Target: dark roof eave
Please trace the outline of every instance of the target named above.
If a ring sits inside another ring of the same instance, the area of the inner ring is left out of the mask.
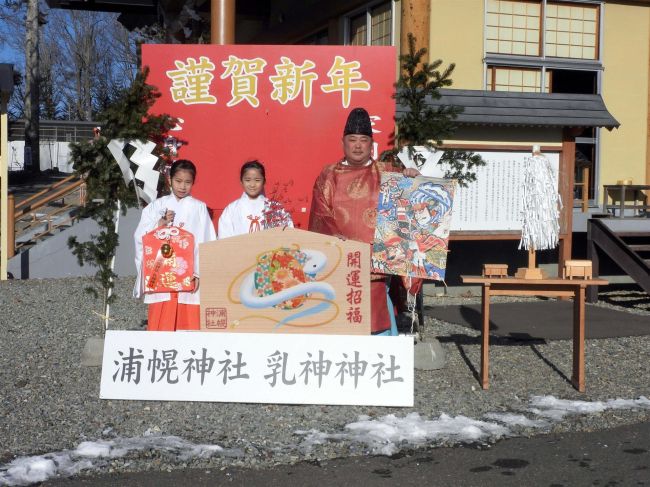
[[[552,128],[603,127],[609,129],[617,128],[621,125],[608,111],[600,95],[524,93],[444,89],[440,91],[441,96],[438,100],[428,99],[427,104],[434,107],[441,106],[460,106],[465,111],[457,116],[456,123],[460,125],[473,125],[515,127],[543,127]],[[402,106],[397,106],[398,113],[407,110]]]

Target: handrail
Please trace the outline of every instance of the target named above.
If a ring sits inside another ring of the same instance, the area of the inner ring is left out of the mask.
[[[53,201],[62,197],[70,193],[75,189],[86,183],[83,179],[79,179],[68,186],[59,190],[52,194],[46,197],[39,201],[35,204],[16,212],[14,216],[14,220],[16,221],[25,215],[42,207]]]
[[[626,243],[601,220],[591,218],[588,222],[587,230],[588,232],[588,241],[587,256],[592,262],[594,277],[598,276],[598,255],[596,247],[601,249],[629,276],[646,292],[650,293],[650,274],[648,271],[648,265],[637,253],[630,249]],[[589,287],[587,293],[589,302],[593,302],[597,301],[597,287]]]
[[[16,235],[15,231],[16,223],[27,215],[55,200],[59,199],[68,195],[79,188],[79,205],[84,207],[86,202],[85,179],[79,179],[74,181],[78,176],[72,175],[54,184],[34,195],[18,203],[14,203],[15,199],[13,194],[9,192],[8,199],[9,210],[8,213],[8,243],[7,254],[8,258],[14,257],[17,248],[15,240]],[[51,190],[61,188],[53,193],[32,204],[28,204]],[[69,181],[73,182],[65,187],[59,188]],[[17,208],[23,208],[18,211]]]
[[[39,192],[17,203],[15,206],[16,209],[26,205],[37,198],[60,186],[79,177],[73,174],[51,185]]]
[[[615,185],[603,185],[603,213],[609,213],[609,210],[612,210],[612,215],[616,217],[615,213],[618,209],[618,218],[625,218],[625,210],[632,210],[632,212],[646,212],[650,211],[650,206],[647,202],[647,193],[650,189],[650,185],[617,184]],[[619,202],[615,203],[615,193],[618,193]],[[608,200],[611,194],[612,198],[613,204],[608,204]],[[630,205],[626,204],[627,201],[633,201]],[[635,218],[639,215],[632,215]]]

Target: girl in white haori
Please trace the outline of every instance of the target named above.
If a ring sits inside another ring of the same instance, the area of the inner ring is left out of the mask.
[[[240,173],[240,180],[244,191],[240,198],[230,203],[224,210],[219,220],[218,227],[218,233],[219,239],[240,235],[275,227],[293,227],[293,223],[290,215],[279,202],[266,198],[264,194],[265,176],[265,168],[258,160],[246,162],[242,167]]]
[[[142,236],[162,225],[174,225],[192,233],[195,241],[194,255],[193,292],[153,293],[144,294],[144,302],[148,304],[148,331],[198,330],[200,328],[199,257],[198,247],[200,243],[216,240],[216,233],[205,203],[192,197],[190,193],[196,177],[196,167],[190,160],[177,160],[171,166],[169,177],[172,194],[157,199],[144,208],[139,224],[134,234],[135,246],[135,260],[137,276],[133,294],[137,299],[143,295],[143,278],[142,273],[143,251]]]

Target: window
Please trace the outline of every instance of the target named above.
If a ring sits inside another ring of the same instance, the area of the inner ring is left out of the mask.
[[[495,91],[592,94],[601,94],[600,74],[602,70],[599,41],[602,2],[597,0],[485,0],[486,9],[485,24],[485,89]],[[600,135],[598,129],[587,129],[576,138],[575,182],[587,182],[586,187],[580,187],[575,197],[581,197],[585,188],[590,198],[597,199],[597,173]]]
[[[377,46],[392,45],[392,41],[393,1],[370,4],[361,10],[354,13],[344,18],[345,30],[345,43],[349,45],[372,45]]]
[[[541,7],[540,3],[505,0],[488,0],[486,15],[486,50],[492,53],[540,56],[540,31]]]
[[[487,77],[487,84],[486,89],[492,91],[536,92],[540,92],[542,73],[542,69],[530,68],[524,68],[497,66],[488,66]],[[547,76],[543,92],[549,92],[549,79]]]
[[[599,33],[600,5],[595,3],[578,3],[543,0],[487,0],[486,7],[485,34],[485,48],[487,53],[497,54],[597,60],[599,56]]]
[[[583,59],[598,59],[598,51],[597,35],[598,29],[598,5],[566,5],[549,2],[546,8],[546,21],[545,32],[546,56]]]

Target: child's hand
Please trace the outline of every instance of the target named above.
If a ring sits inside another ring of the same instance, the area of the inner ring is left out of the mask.
[[[172,224],[171,223],[173,222],[175,216],[175,212],[172,210],[166,210],[163,216],[159,221],[159,226]]]
[[[199,278],[198,276],[194,276],[192,279],[193,284],[194,284],[193,288],[191,292],[194,293],[198,291],[199,287]]]

